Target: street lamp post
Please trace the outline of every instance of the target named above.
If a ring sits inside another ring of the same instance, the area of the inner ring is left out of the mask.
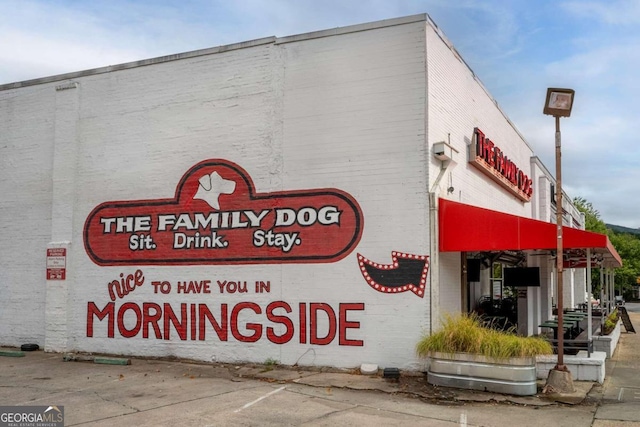
[[[571,89],[548,88],[543,114],[555,116],[555,150],[556,172],[556,215],[557,237],[556,265],[558,301],[558,352],[557,363],[552,371],[563,372],[559,381],[555,375],[553,381],[550,371],[549,380],[553,382],[553,388],[568,392],[574,391],[570,373],[564,363],[564,341],[563,324],[564,320],[563,311],[563,217],[561,166],[561,144],[560,117],[569,117],[571,113],[575,91]]]

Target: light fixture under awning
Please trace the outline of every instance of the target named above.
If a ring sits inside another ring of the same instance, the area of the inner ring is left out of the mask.
[[[439,252],[463,252],[521,250],[553,250],[557,248],[556,224],[490,210],[439,198]],[[563,226],[563,250],[590,248],[592,253],[602,255],[602,266],[611,267],[622,267],[622,260],[606,235]]]

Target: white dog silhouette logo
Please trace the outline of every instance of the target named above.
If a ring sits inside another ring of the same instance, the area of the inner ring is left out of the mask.
[[[210,174],[203,175],[199,180],[199,186],[197,191],[193,198],[203,200],[209,204],[212,208],[220,210],[219,199],[220,194],[231,194],[234,192],[236,185],[235,181],[230,180],[226,180],[220,176],[217,171]]]

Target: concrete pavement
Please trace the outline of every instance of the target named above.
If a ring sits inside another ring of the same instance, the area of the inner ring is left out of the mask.
[[[594,427],[600,427],[618,425],[640,425],[640,335],[631,333],[625,333],[624,327],[622,327],[621,339],[612,358],[607,360],[605,381],[602,387],[599,406],[596,413]],[[627,303],[627,309],[631,321],[636,331],[640,331],[640,303]],[[621,424],[612,424],[613,420]]]
[[[404,376],[396,382],[373,376],[358,375],[354,372],[256,365],[200,364],[177,361],[135,359],[127,366],[63,361],[63,355],[41,352],[26,352],[24,357],[0,357],[0,405],[62,405],[65,409],[65,426],[160,425],[172,426],[243,425],[336,425],[515,426],[640,426],[640,336],[623,332],[617,350],[607,364],[607,376],[604,384],[577,382],[580,398],[566,404],[544,396],[519,397],[430,386],[423,375]],[[630,312],[631,321],[640,330],[640,313]]]

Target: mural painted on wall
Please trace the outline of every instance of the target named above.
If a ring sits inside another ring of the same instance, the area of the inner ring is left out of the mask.
[[[384,293],[400,293],[410,291],[419,297],[423,297],[425,289],[429,265],[428,256],[408,254],[397,252],[392,252],[392,264],[382,264],[371,261],[358,253],[358,260],[360,269],[363,276],[369,285],[377,291]]]
[[[87,303],[86,337],[120,337],[164,340],[238,342],[248,343],[267,341],[276,344],[295,343],[317,345],[363,346],[364,342],[358,332],[365,308],[365,302],[342,302],[337,304],[315,301],[293,303],[277,299],[266,303],[263,298],[271,293],[272,283],[269,279],[252,281],[235,278],[187,277],[183,280],[167,280],[155,269],[152,277],[139,266],[150,265],[321,263],[335,262],[347,256],[358,245],[363,229],[363,216],[356,200],[344,191],[333,189],[319,189],[258,194],[250,177],[240,166],[225,160],[206,160],[192,167],[181,179],[172,199],[107,202],[100,204],[89,214],[84,227],[84,249],[93,262],[102,266],[124,265],[120,273],[106,282],[105,294],[110,298],[105,302],[91,301]],[[167,298],[172,302],[135,302],[130,300],[140,289],[159,298]],[[244,295],[241,301],[227,302],[219,299],[233,295]],[[198,302],[180,302],[180,298],[190,298],[198,295]],[[254,302],[252,296],[263,302]]]
[[[358,244],[363,230],[363,216],[357,201],[346,192],[336,189],[319,189],[265,193],[257,193],[249,174],[239,166],[226,160],[206,160],[188,170],[178,184],[173,199],[108,202],[100,204],[89,214],[84,227],[84,242],[87,255],[98,265],[235,264],[274,263],[311,263],[334,262],[346,257]]]
[[[175,284],[165,280],[148,280],[141,268],[132,272],[122,273],[106,286],[111,300],[103,305],[90,300],[87,305],[86,337],[135,338],[166,340],[197,341],[214,340],[225,342],[233,341],[251,343],[265,340],[275,344],[294,342],[301,344],[326,345],[336,342],[340,346],[364,346],[364,341],[356,336],[361,323],[355,319],[362,318],[365,307],[364,302],[344,302],[335,307],[323,302],[301,302],[294,304],[279,300],[264,304],[248,301],[233,303],[167,303],[122,301],[124,297],[142,287],[150,287],[154,294],[165,295],[200,295],[208,298],[215,295],[244,294],[268,294],[271,290],[270,282],[257,281],[254,285],[246,282],[201,280],[179,281]]]

